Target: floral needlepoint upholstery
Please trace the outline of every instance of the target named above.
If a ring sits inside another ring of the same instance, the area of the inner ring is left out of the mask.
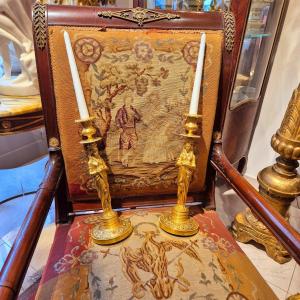
[[[277,299],[273,293],[236,243],[219,219],[216,213],[212,211],[201,213],[193,208],[194,219],[200,224],[200,232],[193,237],[181,238],[169,235],[159,229],[158,220],[164,209],[154,209],[150,210],[134,210],[123,213],[122,218],[130,218],[134,228],[132,235],[125,241],[111,246],[100,246],[95,244],[90,240],[89,233],[93,225],[99,221],[97,216],[77,216],[72,224],[58,226],[50,256],[35,299],[119,299],[206,299],[210,300],[223,299],[233,300],[254,299]]]
[[[188,110],[192,92],[200,39],[200,31],[176,30],[150,30],[108,29],[101,31],[92,28],[68,27],[74,53],[90,114],[96,117],[95,124],[103,138],[104,149],[103,156],[110,167],[110,184],[113,197],[121,196],[175,194],[177,171],[175,161],[180,152],[183,142],[178,135],[183,132],[184,115]],[[66,54],[64,48],[63,32],[65,28],[52,25],[49,31],[49,41],[56,102],[56,111],[70,194],[73,199],[91,194],[95,190],[87,169],[87,160],[85,150],[80,143],[79,124],[74,122],[79,117]],[[218,93],[222,49],[223,31],[206,31],[207,43],[199,112],[203,116],[201,128],[202,135],[196,155],[197,167],[191,186],[191,192],[199,192],[204,190],[207,161],[211,140]]]

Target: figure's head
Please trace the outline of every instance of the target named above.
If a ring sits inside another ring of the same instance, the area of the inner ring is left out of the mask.
[[[129,106],[133,104],[133,99],[132,95],[130,95],[128,94],[124,96],[124,104],[125,106]]]
[[[93,143],[93,144],[90,145],[89,148],[90,155],[94,156],[94,157],[98,155],[98,152],[97,145]]]
[[[186,144],[185,142],[184,149],[188,152],[190,152],[192,150],[192,146],[191,143],[187,142]]]

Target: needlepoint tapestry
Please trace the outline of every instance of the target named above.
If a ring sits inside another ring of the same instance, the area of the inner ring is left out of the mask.
[[[200,38],[200,31],[144,30],[129,30],[108,29],[102,32],[94,28],[68,28],[90,115],[96,117],[95,124],[103,138],[102,154],[110,168],[109,178],[112,196],[127,195],[176,193],[177,170],[175,162],[183,146],[183,140],[179,134],[184,132],[184,114],[188,112],[192,92]],[[88,174],[86,154],[80,142],[80,126],[74,122],[79,118],[63,38],[63,27],[55,26],[49,28],[49,37],[59,131],[71,196],[91,193],[94,189],[93,183]],[[199,114],[203,115],[200,128],[202,138],[196,143],[196,153],[197,169],[191,184],[191,191],[200,191],[204,189],[207,160],[210,146],[217,100],[223,35],[223,31],[206,31],[207,39],[202,88],[200,97]]]
[[[114,245],[106,246],[97,245],[92,242],[89,234],[93,225],[99,221],[96,216],[86,216],[76,217],[72,225],[68,224],[58,226],[51,252],[36,298],[40,300],[49,299],[77,299],[92,300],[109,299],[113,300],[156,299],[176,299],[238,300],[277,299],[274,294],[226,229],[214,211],[199,213],[195,207],[192,211],[195,219],[199,223],[200,229],[199,233],[192,237],[184,238],[169,235],[161,230],[158,225],[159,216],[167,209],[137,210],[123,213],[122,218],[130,218],[134,228],[132,235],[124,241]]]

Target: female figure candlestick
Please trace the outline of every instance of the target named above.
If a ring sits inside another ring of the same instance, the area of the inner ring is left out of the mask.
[[[189,216],[189,209],[186,205],[187,196],[189,188],[196,166],[193,142],[201,136],[197,134],[198,126],[201,115],[198,115],[198,108],[204,60],[206,36],[204,32],[201,36],[200,45],[193,89],[189,112],[186,116],[185,129],[185,133],[180,135],[185,137],[186,141],[176,163],[179,169],[178,172],[177,183],[178,187],[177,192],[177,204],[175,205],[170,213],[162,215],[159,222],[161,228],[168,233],[180,236],[190,236],[196,234],[198,231],[199,227],[196,221]]]
[[[93,124],[94,117],[90,117],[88,111],[83,92],[70,40],[68,33],[64,32],[65,43],[71,71],[76,98],[81,120],[75,121],[81,123],[83,128],[81,133],[82,137],[82,141],[80,143],[84,145],[88,158],[88,170],[90,175],[94,180],[95,186],[102,205],[103,211],[102,215],[99,218],[99,224],[95,225],[91,232],[91,236],[95,243],[100,244],[112,244],[127,238],[131,233],[133,229],[130,220],[123,220],[119,218],[117,213],[111,208],[111,198],[108,179],[108,168],[104,160],[100,155],[97,145],[98,142],[101,141],[101,137],[94,137],[97,131]]]
[[[200,117],[199,115],[187,115],[187,117],[185,125],[186,133],[181,135],[187,139],[177,160],[176,165],[178,168],[177,186],[178,184],[177,193],[177,204],[173,208],[171,212],[163,215],[160,218],[159,224],[162,229],[168,233],[180,236],[190,236],[196,234],[198,231],[199,227],[196,221],[189,216],[189,209],[186,205],[187,196],[191,180],[196,167],[196,161],[193,146],[194,140],[201,137],[195,133],[197,133],[198,126],[197,122]]]

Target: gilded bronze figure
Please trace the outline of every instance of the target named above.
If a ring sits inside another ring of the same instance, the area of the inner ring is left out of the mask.
[[[196,167],[195,160],[195,156],[193,152],[193,147],[190,142],[186,142],[181,153],[180,154],[179,158],[177,160],[176,164],[179,168],[178,175],[178,192],[177,190],[178,204],[181,205],[185,205],[190,182],[191,182],[192,176],[194,171]]]
[[[89,174],[93,176],[95,180],[96,187],[98,194],[100,200],[101,198],[102,207],[104,212],[112,211],[111,202],[111,198],[109,190],[109,185],[107,173],[108,172],[108,168],[105,162],[99,154],[96,144],[90,144],[88,152],[89,152],[88,163]]]
[[[99,224],[95,225],[91,232],[91,236],[94,242],[98,244],[112,244],[120,241],[128,237],[132,233],[133,228],[129,219],[120,219],[117,214],[112,208],[108,177],[108,173],[109,169],[99,152],[97,145],[97,142],[102,139],[98,137],[94,137],[96,130],[92,122],[94,118],[90,118],[86,120],[79,120],[78,122],[82,123],[83,127],[81,134],[83,138],[81,142],[86,148],[88,159],[88,168],[89,174],[93,177],[96,189],[102,205],[103,211],[102,215],[99,216]]]
[[[161,216],[160,221],[160,227],[165,231],[172,234],[180,236],[190,236],[195,234],[198,232],[199,226],[193,218],[189,217],[189,209],[186,205],[188,191],[191,180],[196,167],[196,161],[192,141],[201,137],[194,133],[197,132],[198,126],[197,121],[202,117],[199,115],[187,115],[185,126],[186,133],[181,135],[187,139],[175,165],[179,167],[177,181],[178,186],[177,193],[177,204],[173,207],[172,212]]]

